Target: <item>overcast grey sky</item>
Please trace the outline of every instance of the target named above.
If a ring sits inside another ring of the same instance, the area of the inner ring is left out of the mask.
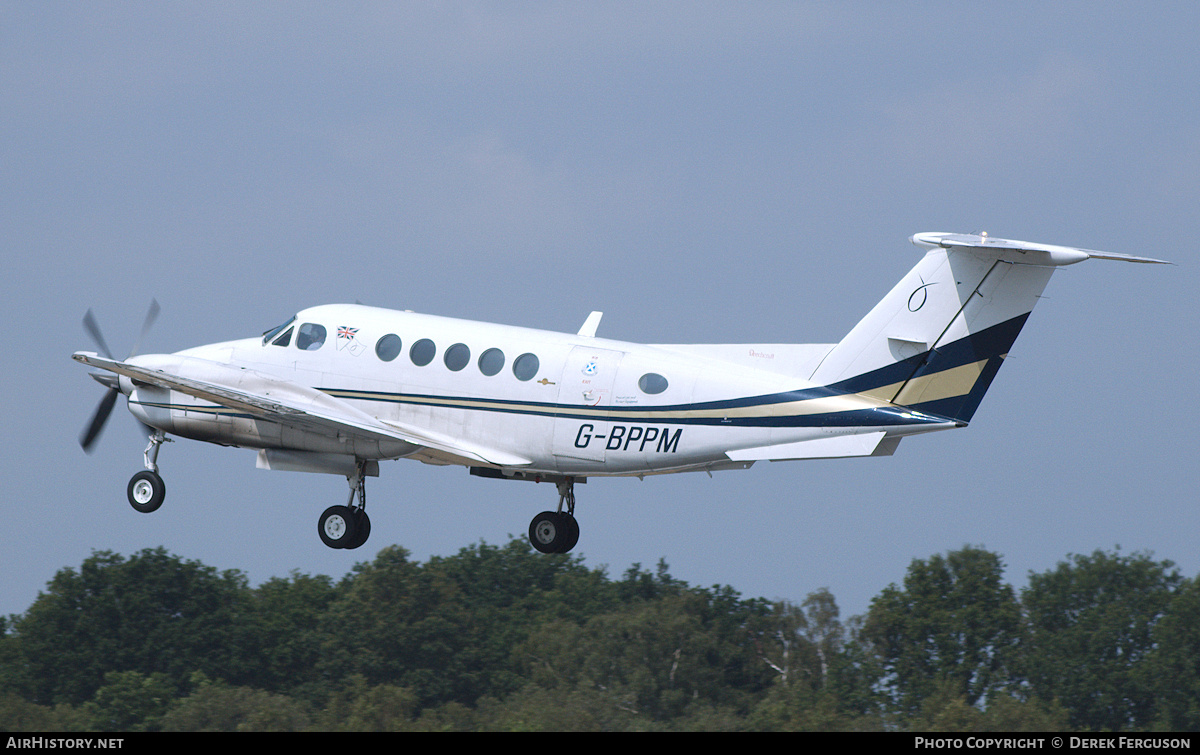
[[[582,536],[576,552],[614,574],[664,559],[675,576],[696,585],[729,584],[746,595],[798,600],[827,586],[849,616],[903,574],[911,560],[974,544],[1003,554],[1014,585],[1072,554],[1117,547],[1175,560],[1189,577],[1200,573],[1197,494],[1197,212],[1200,195],[1200,57],[1194,51],[1200,8],[1195,2],[647,3],[0,2],[0,244],[3,250],[4,439],[0,614],[23,612],[56,571],[103,549],[127,553],[160,545],[183,557],[246,572],[253,583],[294,571],[339,577],[386,545],[399,542],[421,560],[481,541],[501,545],[557,500],[553,487],[470,478],[464,470],[392,461],[368,487],[374,534],[363,550],[330,551],[317,540],[316,515],[347,493],[343,478],[255,470],[254,452],[179,441],[161,451],[168,501],[152,516],[134,513],[123,493],[146,445],[121,405],[93,456],[76,442],[103,390],[68,355],[92,347],[79,322],[91,306],[118,356],[132,347],[152,296],[164,309],[142,351],[164,351],[259,333],[307,305],[347,301],[574,332],[593,308],[605,311],[600,336],[646,342],[836,342],[921,256],[906,238],[918,231],[968,232],[1168,258],[1172,268],[1093,261],[1058,271],[970,428],[904,441],[894,458],[761,464],[746,472],[589,481],[578,490]]]

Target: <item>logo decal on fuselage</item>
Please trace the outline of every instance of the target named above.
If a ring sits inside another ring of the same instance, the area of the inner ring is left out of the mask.
[[[910,312],[917,312],[927,303],[928,295],[927,288],[937,282],[926,283],[920,276],[918,276],[922,284],[913,291],[908,300],[907,305]]]
[[[364,351],[366,347],[357,340],[356,335],[359,329],[357,328],[345,326],[338,326],[336,333],[336,348],[340,351],[349,351],[352,355],[357,356]]]

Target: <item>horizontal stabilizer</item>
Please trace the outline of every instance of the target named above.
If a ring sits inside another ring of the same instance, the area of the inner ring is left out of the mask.
[[[876,454],[877,449],[884,452],[878,455],[889,455],[894,448],[894,444],[880,444],[886,434],[883,430],[872,433],[845,435],[799,442],[781,444],[731,451],[726,454],[733,461],[752,461],[767,460],[776,461],[827,458],[840,458],[870,456]]]
[[[990,237],[986,233],[976,234],[932,233],[916,233],[910,240],[915,245],[929,249],[939,247],[948,249],[953,247],[983,249],[995,252],[1010,252],[1026,257],[1026,259],[1007,259],[1011,262],[1025,262],[1031,264],[1046,264],[1054,266],[1073,264],[1090,258],[1153,264],[1172,264],[1164,260],[1093,250]]]

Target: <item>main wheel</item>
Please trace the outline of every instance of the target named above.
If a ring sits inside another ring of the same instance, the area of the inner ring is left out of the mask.
[[[560,552],[565,553],[569,552],[574,548],[578,541],[580,532],[578,523],[574,516],[564,513],[561,515],[564,521],[567,531],[567,535]]]
[[[371,526],[370,520],[366,512],[361,508],[352,509],[354,521],[354,532],[350,540],[344,547],[347,549],[354,549],[363,545],[369,537]]]
[[[142,513],[150,513],[158,509],[162,504],[165,497],[165,483],[157,473],[149,470],[144,470],[136,474],[131,478],[127,487],[127,493],[128,501],[134,509]]]
[[[529,539],[534,548],[543,553],[564,553],[570,550],[576,544],[579,534],[578,524],[572,516],[562,513],[546,511],[535,516],[531,522],[529,529]]]
[[[318,519],[318,534],[323,543],[329,547],[337,549],[351,547],[350,543],[354,542],[356,531],[357,518],[351,508],[347,506],[332,506],[324,511]]]

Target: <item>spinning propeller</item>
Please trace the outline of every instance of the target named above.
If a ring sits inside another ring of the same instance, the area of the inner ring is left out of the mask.
[[[89,424],[80,437],[80,443],[85,452],[90,453],[106,423],[120,392],[115,376],[96,374],[92,374],[95,379],[108,387],[106,393],[100,402]],[[84,327],[104,356],[115,360],[100,330],[90,308],[83,319]],[[144,322],[139,338],[127,356],[126,360],[136,355],[144,338],[158,315],[160,308],[156,301],[152,300]]]

